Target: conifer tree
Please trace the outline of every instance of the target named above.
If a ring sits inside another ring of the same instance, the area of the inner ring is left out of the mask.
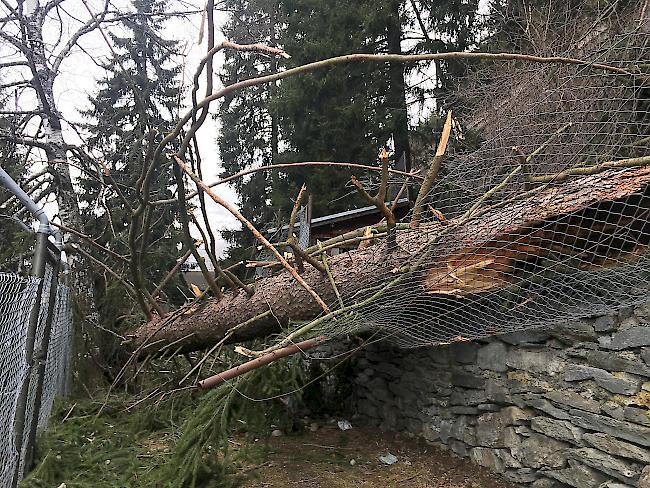
[[[159,34],[164,24],[164,17],[150,15],[165,11],[165,2],[158,0],[135,0],[133,4],[136,14],[126,18],[123,25],[126,36],[111,35],[116,55],[105,63],[106,76],[99,81],[99,90],[90,98],[91,108],[84,114],[91,120],[86,127],[90,133],[89,146],[94,153],[101,155],[103,165],[97,169],[97,178],[103,180],[104,185],[98,185],[95,178],[82,178],[85,224],[86,233],[97,237],[98,242],[122,254],[129,254],[128,231],[132,209],[138,205],[136,188],[144,167],[147,151],[156,145],[169,130],[178,112],[180,86],[177,79],[180,69],[174,57],[175,41],[163,39]],[[147,242],[137,244],[145,249],[142,266],[144,278],[149,285],[156,283],[174,266],[181,238],[176,219],[176,209],[172,206],[160,206],[152,216]],[[100,292],[100,307],[114,307],[133,300],[121,300],[123,292],[121,287],[106,281],[100,272],[95,280]],[[152,199],[170,198],[171,164],[163,164],[151,187]],[[177,282],[165,288],[169,296],[178,299]],[[117,316],[113,308],[111,316]]]
[[[219,143],[224,176],[257,166],[278,163],[279,128],[278,117],[271,104],[277,90],[277,85],[261,85],[227,95],[220,106],[218,115],[221,123]],[[277,46],[283,25],[280,15],[280,0],[226,0],[225,8],[233,13],[223,29],[226,38],[242,43],[255,43],[260,42],[273,46]],[[257,227],[262,229],[273,221],[275,202],[274,182],[278,181],[278,174],[261,172],[252,175],[248,180],[239,179],[233,182],[240,199],[240,210]],[[237,51],[227,51],[221,77],[223,84],[229,84],[257,76],[262,72],[277,72],[279,61],[275,58]],[[222,236],[232,244],[230,256],[237,259],[255,257],[254,240],[247,232],[235,231],[223,231]]]
[[[12,194],[2,186],[0,186],[0,272],[22,272],[26,271],[23,267],[24,261],[29,253],[29,249],[34,243],[33,235],[25,233],[16,219],[28,224],[31,217],[28,213],[16,216],[12,209],[17,207],[11,204],[15,202]],[[27,170],[20,162],[20,155],[15,143],[9,139],[0,139],[0,165],[19,185],[24,186]],[[0,120],[0,132],[10,132],[15,123],[11,116],[2,116]],[[0,107],[4,106],[1,93],[0,95]]]
[[[226,174],[231,174],[254,165],[312,160],[374,162],[381,146],[394,148],[395,160],[404,157],[408,169],[410,165],[410,145],[407,97],[411,92],[423,99],[429,92],[408,88],[405,79],[413,68],[397,63],[358,63],[341,66],[284,80],[276,85],[261,86],[231,95],[222,106],[220,147]],[[226,37],[241,42],[263,42],[273,45],[278,44],[293,57],[283,64],[287,68],[330,57],[354,52],[393,53],[439,52],[466,48],[471,44],[475,30],[478,0],[435,2],[426,0],[332,1],[308,0],[228,0],[228,9],[234,12],[224,30]],[[283,172],[259,173],[236,186],[244,213],[259,227],[277,224],[276,211],[286,219],[298,189],[305,182],[313,197],[314,217],[365,205],[352,190],[345,188],[352,173],[338,169],[309,167]],[[224,82],[229,83],[276,70],[276,61],[228,52]],[[453,66],[449,63],[438,66],[439,94],[448,87]],[[405,29],[424,31],[416,41],[403,42]],[[234,245],[242,245],[242,233],[229,234]]]

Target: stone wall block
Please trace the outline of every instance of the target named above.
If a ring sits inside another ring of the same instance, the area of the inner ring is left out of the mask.
[[[621,482],[615,481],[610,481],[612,480],[604,482],[597,488],[635,488],[631,485],[629,485]]]
[[[403,375],[403,371],[395,364],[388,362],[381,362],[374,366],[375,371],[381,373],[385,377],[399,378]]]
[[[543,477],[542,477],[531,484],[531,488],[562,488],[567,486],[554,479]]]
[[[570,460],[568,469],[548,471],[544,474],[566,485],[577,488],[598,488],[604,483],[608,481],[608,477],[601,472],[575,461]]]
[[[650,301],[638,305],[635,307],[633,312],[635,316],[641,320],[647,322],[645,323],[650,323]]]
[[[646,364],[650,365],[650,347],[646,347],[641,350],[641,358]]]
[[[501,342],[493,342],[484,346],[478,350],[476,361],[478,367],[484,370],[499,372],[505,372],[508,368],[506,364],[507,346]]]
[[[568,445],[546,436],[534,432],[530,437],[525,438],[518,447],[510,449],[513,456],[521,462],[524,466],[538,469],[559,468],[563,467],[566,463],[567,459],[567,451]]]
[[[597,318],[594,322],[594,328],[596,332],[610,332],[616,330],[618,325],[617,320],[617,316],[613,314],[608,314],[610,315],[605,315]]]
[[[554,418],[565,420],[571,419],[571,415],[566,411],[555,407],[551,402],[546,399],[536,395],[532,396],[523,396],[519,397],[521,400],[521,404],[534,408]]]
[[[641,446],[650,447],[650,428],[632,423],[611,418],[582,411],[573,408],[569,413],[572,415],[572,423],[588,430],[605,433],[611,436],[628,441]]]
[[[637,326],[616,332],[612,335],[611,340],[606,340],[601,342],[601,346],[606,349],[615,350],[620,350],[645,346],[650,346],[650,328],[643,326]]]
[[[639,478],[637,482],[637,487],[640,488],[650,488],[650,465],[646,465],[643,469]]]
[[[486,384],[486,379],[482,376],[468,372],[460,370],[453,370],[451,377],[451,382],[454,386],[467,388],[472,389],[483,389]]]
[[[553,328],[552,336],[567,344],[574,344],[584,342],[596,341],[598,337],[593,324],[586,320],[577,320],[564,323],[559,326]]]
[[[641,473],[642,466],[637,464],[626,462],[620,459],[593,448],[582,448],[569,451],[569,455],[572,459],[576,459],[584,464],[615,478],[628,483],[634,483]]]
[[[520,348],[513,348],[508,352],[506,362],[507,366],[513,369],[535,373],[543,373],[546,375],[553,376],[563,371],[564,367],[564,363],[558,358],[556,353],[550,350],[538,351],[533,351]]]
[[[477,352],[480,346],[477,343],[471,342],[462,343],[454,344],[450,346],[450,355],[457,363],[464,364],[472,364],[476,362]]]
[[[503,334],[499,336],[500,340],[509,344],[518,346],[523,344],[542,343],[546,341],[551,337],[551,331],[547,328],[539,328],[537,329],[530,329]]]
[[[539,479],[540,475],[539,475],[538,471],[530,468],[520,468],[515,470],[509,469],[504,472],[503,475],[506,479],[512,483],[519,484],[529,484],[534,482]]]
[[[647,426],[650,426],[650,411],[646,408],[640,408],[628,406],[623,408],[623,417],[625,420]]]
[[[593,350],[586,354],[586,361],[593,366],[601,368],[611,372],[615,372],[620,371],[643,376],[650,377],[650,367],[640,360],[636,354],[630,351],[626,351],[621,353],[613,353],[609,351]]]
[[[545,393],[544,396],[548,399],[564,408],[575,408],[598,414],[601,410],[599,402],[585,397],[578,393],[568,390],[563,390],[561,391],[553,391]]]
[[[603,369],[588,366],[573,364],[569,364],[565,370],[564,379],[568,382],[589,380],[593,379],[597,385],[614,394],[629,395],[633,395],[639,392],[643,381],[637,377],[625,373],[613,374]]]
[[[546,417],[540,416],[532,419],[531,422],[531,429],[537,432],[561,441],[576,445],[582,445],[583,430],[567,421],[554,419]]]
[[[642,448],[601,433],[590,433],[583,436],[584,441],[589,445],[602,451],[615,456],[627,458],[646,464],[650,464],[650,450]]]
[[[505,470],[505,464],[494,449],[479,447],[475,447],[470,450],[470,458],[474,463],[487,468],[496,473],[503,473]]]

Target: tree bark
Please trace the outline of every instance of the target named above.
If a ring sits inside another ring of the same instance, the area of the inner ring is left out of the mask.
[[[68,162],[66,144],[63,136],[61,115],[57,108],[54,93],[54,82],[58,74],[51,69],[44,49],[43,24],[44,16],[40,13],[40,6],[24,24],[27,39],[31,48],[30,58],[30,67],[34,78],[32,82],[36,87],[38,109],[43,113],[42,126],[45,137],[43,145],[49,167],[54,175],[57,187],[56,196],[58,208],[58,215],[63,225],[75,229],[83,229],[83,222],[80,214],[78,201],[73,185]],[[100,323],[100,317],[96,305],[94,287],[90,271],[90,264],[81,255],[74,253],[67,256],[70,267],[70,282],[81,321],[83,339],[92,356],[97,360],[101,357],[99,333],[96,326]],[[64,233],[64,244],[78,242],[78,237],[69,233]]]
[[[405,171],[410,172],[411,168],[411,155],[408,132],[408,114],[406,100],[406,86],[404,76],[404,63],[389,63],[389,84],[388,104],[391,110],[395,155],[396,161],[404,156],[405,166]],[[390,5],[389,19],[387,25],[387,42],[389,54],[402,54],[401,44],[402,38],[401,20],[399,11],[400,1],[392,1]]]
[[[564,259],[578,259],[578,267],[587,268],[615,265],[624,260],[638,259],[649,243],[650,235],[644,225],[650,205],[650,166],[619,170],[607,170],[597,174],[568,180],[565,184],[543,190],[532,190],[508,204],[485,209],[475,217],[464,220],[460,218],[421,226],[419,230],[400,233],[397,248],[390,252],[382,245],[329,257],[328,262],[334,282],[348,305],[355,293],[391,281],[407,266],[413,265],[423,244],[432,243],[433,251],[424,265],[426,272],[417,271],[408,277],[410,292],[430,295],[463,297],[489,291],[515,283],[526,267],[539,266],[540,258],[548,258],[552,251]],[[156,353],[171,345],[186,351],[207,348],[222,340],[231,328],[260,316],[229,337],[231,343],[275,333],[290,322],[309,320],[319,316],[322,309],[302,286],[285,271],[277,275],[257,281],[254,296],[226,294],[221,301],[211,300],[201,310],[162,327],[159,320],[147,323],[127,335],[126,347],[133,351],[146,344],[141,353]],[[329,278],[309,266],[302,276],[326,303],[336,304],[337,298]],[[621,240],[615,233],[625,231],[627,238]]]

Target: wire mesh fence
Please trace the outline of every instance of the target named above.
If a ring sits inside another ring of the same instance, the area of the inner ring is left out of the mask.
[[[2,339],[0,346],[0,410],[3,420],[0,424],[0,486],[9,487],[22,477],[27,466],[34,434],[46,428],[55,397],[66,392],[73,336],[72,321],[68,288],[59,281],[57,273],[48,265],[43,279],[4,273],[0,274],[0,332]],[[30,363],[26,353],[30,319],[35,317],[37,322],[33,359]],[[19,409],[22,388],[26,388],[26,400],[24,406],[24,421],[20,422]]]
[[[347,312],[310,330],[311,334],[331,337],[363,330],[378,333],[404,347],[415,347],[465,341],[527,328],[548,327],[650,299],[650,267],[650,83],[650,21],[639,22],[637,17],[599,19],[593,24],[566,23],[561,29],[574,32],[562,46],[547,41],[539,54],[575,57],[628,70],[625,75],[595,69],[593,65],[541,64],[517,61],[474,69],[448,102],[453,109],[453,137],[438,176],[425,201],[425,216],[417,230],[399,232],[396,251],[379,245],[366,251],[368,262],[386,261],[386,268],[365,282],[365,289],[340,290],[343,298],[330,306]],[[409,262],[399,261],[407,249]],[[558,34],[549,27],[548,36]]]

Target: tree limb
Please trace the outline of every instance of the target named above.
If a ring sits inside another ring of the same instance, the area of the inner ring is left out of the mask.
[[[255,228],[253,224],[240,213],[234,205],[224,200],[213,192],[210,188],[195,175],[191,171],[183,161],[179,157],[174,156],[176,163],[196,184],[200,190],[205,192],[209,196],[218,204],[227,210],[253,233],[257,240],[261,242],[276,258],[293,277],[312,297],[326,313],[329,313],[329,307],[321,298],[304,280],[299,274],[286,260],[268,240]]]
[[[443,129],[440,140],[437,147],[436,153],[431,164],[428,172],[422,184],[418,193],[413,211],[411,222],[411,227],[415,229],[419,226],[420,218],[424,202],[429,195],[434,182],[440,170],[452,128],[452,111],[450,110],[447,114],[446,120]]]

